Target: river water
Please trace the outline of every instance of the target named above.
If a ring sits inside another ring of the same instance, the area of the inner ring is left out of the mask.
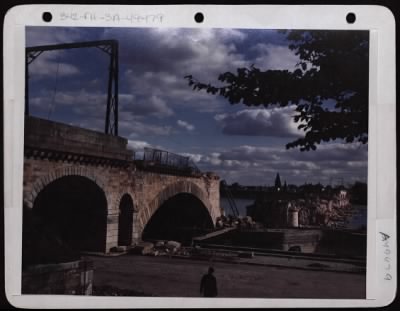
[[[352,205],[352,212],[349,218],[347,223],[345,224],[345,228],[350,229],[357,229],[361,227],[366,227],[367,221],[367,206],[363,205]],[[234,200],[238,210],[240,216],[246,216],[246,206],[254,204],[255,199],[246,199],[238,198]],[[233,214],[228,201],[226,198],[221,196],[220,199],[220,205],[224,210],[227,216]]]
[[[348,221],[348,222],[345,226],[346,228],[351,229],[357,229],[361,227],[365,227],[366,229],[367,223],[367,206],[363,205],[352,205],[352,214]]]
[[[236,198],[234,199],[237,209],[238,207],[239,214],[242,216],[246,216],[246,206],[251,205],[253,204],[255,200],[253,199],[248,199]],[[220,197],[220,205],[224,210],[226,214],[227,215],[231,215],[233,214],[228,201],[225,197]]]

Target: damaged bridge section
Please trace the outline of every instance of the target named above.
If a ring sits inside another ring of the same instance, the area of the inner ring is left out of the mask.
[[[118,246],[131,246],[141,241],[145,235],[151,238],[161,235],[176,235],[190,227],[203,228],[209,230],[214,228],[217,217],[222,216],[219,204],[219,177],[211,173],[203,173],[197,170],[175,172],[171,167],[160,166],[134,161],[134,153],[127,148],[127,140],[124,138],[38,118],[26,116],[25,122],[23,199],[24,213],[24,231],[32,234],[41,231],[59,238],[74,251],[109,252],[111,248]]]

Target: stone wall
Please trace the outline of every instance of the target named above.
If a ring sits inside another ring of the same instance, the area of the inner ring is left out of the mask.
[[[208,244],[223,244],[241,247],[246,247],[261,248],[287,251],[297,249],[304,253],[316,253],[334,255],[346,257],[351,257],[366,258],[366,235],[349,231],[324,229],[312,229],[294,228],[292,229],[278,229],[256,230],[242,230],[236,229],[228,231],[218,235],[212,236],[206,239],[196,240],[196,243],[206,246]]]
[[[32,147],[44,150],[51,150],[54,152],[66,152],[76,154],[82,154],[88,156],[118,160],[132,160],[133,152],[127,149],[127,140],[121,137],[103,134],[103,133],[78,127],[56,122],[29,116],[25,118],[25,130],[24,143],[25,147]]]
[[[22,294],[57,294],[90,295],[92,294],[93,281],[93,262],[81,260],[79,261],[69,262],[57,264],[52,264],[31,266],[22,273],[22,282],[21,290]]]

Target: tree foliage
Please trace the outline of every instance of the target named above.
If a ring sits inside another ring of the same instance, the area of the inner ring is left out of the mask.
[[[222,82],[222,86],[217,86],[200,82],[191,75],[185,77],[194,90],[203,90],[211,94],[223,96],[232,104],[243,104],[247,106],[282,107],[295,104],[295,113],[293,117],[300,130],[304,131],[304,136],[287,144],[286,148],[300,147],[301,151],[315,149],[318,144],[332,140],[341,139],[347,142],[357,141],[365,144],[368,140],[368,112],[369,34],[365,31],[302,31],[294,30],[284,32],[289,43],[289,47],[300,59],[294,71],[284,70],[261,70],[253,66],[249,68],[238,68],[236,73],[226,72],[219,75],[218,80]]]

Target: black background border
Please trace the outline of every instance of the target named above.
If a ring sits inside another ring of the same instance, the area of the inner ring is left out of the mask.
[[[148,5],[161,4],[165,5],[172,4],[212,4],[233,5],[256,4],[263,4],[312,5],[380,5],[390,8],[394,15],[396,20],[396,59],[399,59],[397,34],[399,33],[400,0],[373,0],[333,1],[312,0],[304,1],[293,0],[291,1],[202,1],[156,1],[152,0],[144,1],[95,1],[91,0],[81,1],[48,1],[44,0],[40,1],[34,1],[30,0],[26,1],[16,0],[0,0],[2,20],[1,42],[3,43],[4,19],[5,14],[13,6],[25,4],[100,4],[123,5]],[[16,309],[6,300],[4,285],[5,285],[4,274],[4,182],[4,169],[3,154],[7,146],[4,146],[3,135],[3,103],[0,107],[0,126],[1,130],[0,143],[0,150],[1,160],[0,167],[1,183],[0,200],[1,204],[0,213],[0,220],[1,224],[0,233],[0,309]],[[379,309],[386,310],[398,309],[400,303],[397,291],[395,300],[390,305]],[[396,61],[396,89],[399,91],[398,66]],[[396,111],[396,132],[397,134],[397,120],[399,116],[399,107]],[[3,88],[3,73],[0,77]],[[396,165],[396,176],[398,176],[398,170]],[[398,157],[396,154],[396,164],[398,161]],[[399,142],[396,135],[396,144]],[[397,224],[399,219],[397,214]],[[3,67],[3,59],[2,61],[2,69]],[[397,101],[397,93],[396,95],[396,103]]]

